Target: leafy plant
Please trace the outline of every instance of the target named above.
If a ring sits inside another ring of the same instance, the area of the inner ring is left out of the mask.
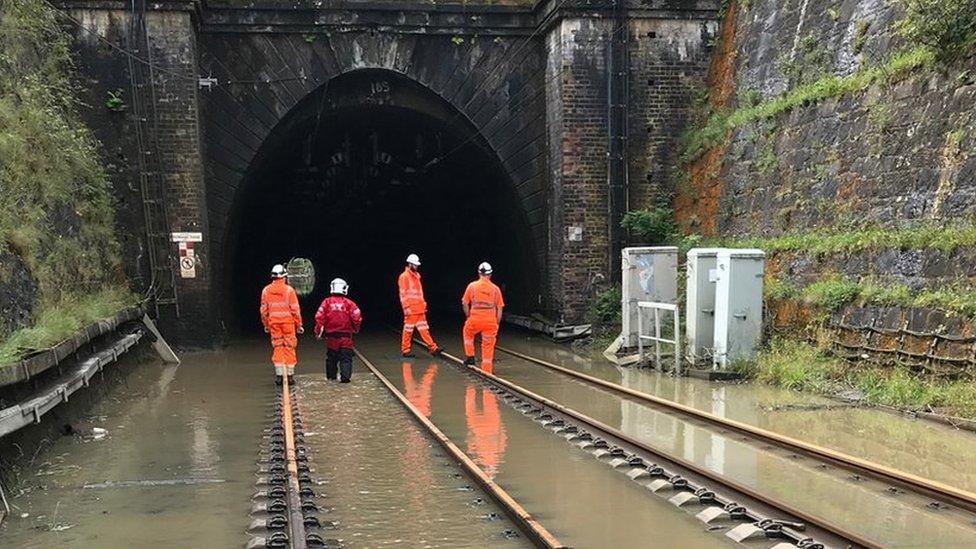
[[[464,44],[465,40],[463,37],[457,36],[452,36],[451,41],[454,45],[459,46],[463,44]]]
[[[121,88],[114,90],[107,91],[107,98],[105,102],[106,107],[112,111],[119,112],[126,110],[126,105],[122,97],[123,92]]]
[[[674,211],[669,207],[659,206],[654,208],[627,212],[624,216],[621,225],[647,244],[652,245],[664,244],[674,238],[677,232],[677,228],[674,219]]]
[[[598,294],[591,305],[589,313],[589,317],[594,324],[616,324],[620,322],[621,314],[622,290],[620,286],[613,286]]]
[[[852,50],[855,55],[860,53],[866,41],[870,24],[870,20],[859,20],[856,25],[855,34],[852,43]]]
[[[976,48],[976,3],[971,0],[902,0],[905,7],[905,17],[896,23],[897,31],[911,42],[932,48],[942,60],[949,61],[971,55]]]
[[[858,283],[831,277],[818,281],[805,288],[803,293],[805,301],[819,306],[830,311],[838,310],[843,306],[854,301],[860,294]]]

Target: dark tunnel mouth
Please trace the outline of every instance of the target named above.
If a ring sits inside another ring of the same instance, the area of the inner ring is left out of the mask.
[[[271,266],[299,256],[311,259],[316,271],[315,291],[301,300],[304,319],[309,324],[333,277],[343,277],[350,285],[350,297],[359,302],[367,318],[392,322],[400,313],[395,281],[409,252],[421,255],[425,294],[432,314],[458,312],[464,286],[477,277],[476,268],[481,261],[490,261],[495,268],[494,281],[502,287],[510,312],[532,312],[539,302],[542,275],[525,212],[509,176],[482,138],[438,96],[405,77],[382,75],[390,87],[411,92],[385,102],[348,102],[346,97],[332,95],[375,85],[377,71],[359,71],[336,78],[328,87],[310,95],[290,112],[269,136],[244,179],[229,230],[223,283],[225,325],[234,333],[251,332],[260,328],[257,309],[261,287],[268,283]]]

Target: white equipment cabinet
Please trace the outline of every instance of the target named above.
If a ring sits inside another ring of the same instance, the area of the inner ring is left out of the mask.
[[[638,329],[638,302],[655,302],[676,304],[677,296],[677,276],[678,248],[671,246],[663,247],[631,247],[622,249],[622,332],[624,348],[635,348],[638,343],[637,335]]]
[[[721,248],[697,248],[689,251],[687,255],[686,325],[687,349],[688,357],[692,364],[698,363],[712,356],[714,347],[715,305],[717,272],[716,267],[717,256]]]
[[[755,359],[762,332],[763,283],[765,254],[761,249],[720,249],[716,257],[716,272],[713,369],[726,369],[732,362],[742,359]]]

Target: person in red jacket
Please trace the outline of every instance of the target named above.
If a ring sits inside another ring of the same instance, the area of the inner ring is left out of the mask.
[[[348,285],[343,279],[337,278],[330,283],[330,296],[323,300],[315,316],[315,334],[317,339],[325,338],[327,347],[326,374],[328,379],[335,380],[338,376],[343,384],[351,381],[353,350],[353,334],[358,333],[361,327],[362,317],[359,307],[348,297]]]

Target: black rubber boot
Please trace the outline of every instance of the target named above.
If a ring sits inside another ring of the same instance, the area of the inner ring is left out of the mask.
[[[417,356],[411,351],[406,352],[402,353],[402,357],[405,358],[414,358]]]
[[[467,357],[464,362],[464,365],[469,366],[475,366],[475,357],[471,356]]]
[[[283,382],[282,376],[275,375],[275,384],[276,386],[280,386],[284,383]]]
[[[288,378],[289,385],[292,386],[294,385],[294,377],[293,375],[289,375]]]
[[[352,381],[349,379],[342,379],[341,378],[340,383],[349,383]]]
[[[431,356],[438,357],[440,356],[444,353],[444,349],[441,347],[437,347],[430,351]]]

